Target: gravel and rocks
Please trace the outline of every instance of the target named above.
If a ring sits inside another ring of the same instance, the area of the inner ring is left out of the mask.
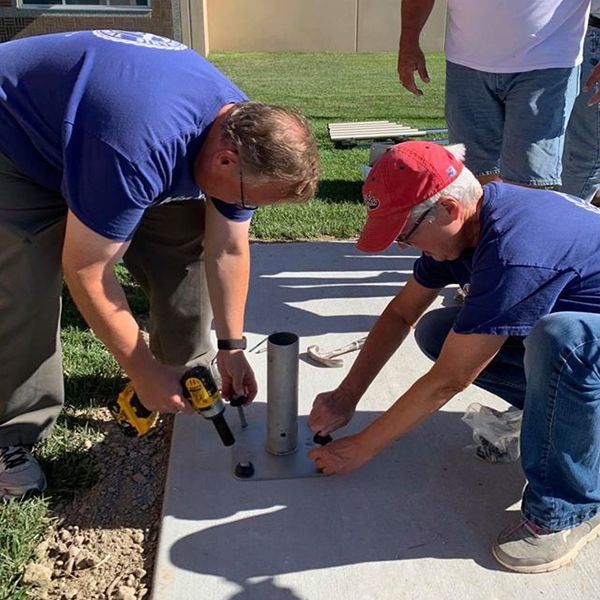
[[[36,600],[140,600],[148,598],[159,531],[162,500],[168,457],[172,418],[167,417],[160,422],[155,432],[139,440],[126,438],[113,426],[107,427],[108,433],[103,442],[88,448],[94,453],[99,469],[99,480],[94,486],[69,502],[58,506],[56,510],[57,519],[37,548],[35,561],[26,566],[22,581],[32,586],[30,596]],[[110,421],[110,417],[106,409],[91,409],[91,418]]]

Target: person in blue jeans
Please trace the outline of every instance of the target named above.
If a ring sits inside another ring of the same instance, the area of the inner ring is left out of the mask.
[[[575,101],[566,132],[563,160],[562,183],[560,190],[591,202],[600,186],[600,105],[589,106],[590,97],[599,87],[587,88],[586,84],[594,69],[600,63],[600,0],[592,0],[591,11],[584,45],[583,60],[581,67],[581,76],[582,90]]]
[[[462,142],[469,148],[465,163],[482,184],[499,180],[531,187],[551,187],[560,185],[565,133],[573,105],[578,93],[583,40],[586,29],[590,0],[541,0],[496,2],[492,0],[446,0],[447,22],[444,49],[446,61],[445,113],[450,143]],[[426,58],[421,48],[422,31],[436,4],[435,0],[401,0],[401,31],[398,55],[398,76],[403,87],[417,96],[423,95],[416,82],[415,74],[425,83],[429,83]]]
[[[379,317],[349,373],[335,389],[317,395],[308,422],[313,431],[326,435],[348,424],[368,386],[413,328],[420,348],[436,362],[393,405],[358,434],[340,438],[308,454],[325,474],[344,474],[360,467],[400,437],[417,426],[472,383],[491,391],[522,410],[521,462],[527,481],[520,520],[501,532],[491,548],[495,557],[504,567],[518,572],[537,573],[557,569],[573,559],[585,543],[600,533],[600,261],[600,211],[581,200],[558,192],[494,182],[483,187],[462,163],[464,146],[443,147],[430,142],[407,142],[394,146],[375,163],[362,190],[368,216],[357,246],[362,251],[379,253],[395,242],[402,248],[414,247],[422,251],[409,280]],[[424,313],[445,285],[470,285],[463,305]]]

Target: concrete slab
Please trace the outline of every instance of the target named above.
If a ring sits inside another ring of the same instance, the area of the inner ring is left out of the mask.
[[[153,589],[153,600],[324,600],[473,599],[554,598],[589,599],[597,597],[596,576],[600,559],[600,542],[588,545],[574,564],[552,574],[527,576],[504,572],[491,557],[490,546],[497,532],[516,516],[524,480],[518,465],[490,465],[479,461],[463,448],[471,442],[470,431],[460,418],[470,401],[484,401],[501,408],[507,405],[474,387],[453,400],[439,413],[360,470],[347,476],[240,482],[231,475],[231,452],[220,445],[210,424],[198,416],[176,418]],[[410,252],[371,256],[358,253],[350,242],[253,244],[253,279],[247,325],[250,348],[275,330],[290,330],[300,335],[300,415],[307,415],[316,393],[336,386],[355,356],[348,355],[341,370],[311,365],[303,354],[310,343],[331,349],[362,337],[410,272],[414,256]],[[358,431],[389,406],[429,365],[410,337],[370,388],[345,434]],[[249,422],[264,422],[266,411],[266,352],[249,354],[263,392],[247,412]],[[235,410],[226,413],[235,433],[239,427]],[[454,291],[448,289],[438,302],[450,303]]]

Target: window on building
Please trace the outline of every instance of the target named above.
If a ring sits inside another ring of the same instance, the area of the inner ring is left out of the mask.
[[[83,7],[87,8],[91,7],[106,8],[148,8],[150,4],[150,0],[20,0],[20,6],[29,8],[36,7],[48,7],[59,8],[68,7],[70,8]]]

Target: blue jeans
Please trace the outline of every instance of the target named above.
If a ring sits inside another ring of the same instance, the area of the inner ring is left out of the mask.
[[[561,161],[563,153],[565,131],[574,102],[579,90],[580,67],[543,69],[519,73],[489,73],[469,68],[447,61],[445,112],[450,143],[464,143],[467,151],[465,165],[477,176],[498,175],[507,182],[537,187],[552,186],[561,184]]]
[[[589,202],[593,199],[597,189],[600,185],[600,105],[587,106],[587,100],[600,88],[597,84],[592,90],[586,93],[581,92],[575,102],[566,132],[561,191],[580,197]],[[600,28],[589,26],[585,39],[581,78],[582,85],[586,82],[593,69],[600,60]]]
[[[526,338],[511,337],[474,383],[523,410],[521,437],[521,464],[528,482],[523,495],[522,508],[523,515],[538,525],[553,530],[570,528],[592,518],[600,508],[600,314],[572,312],[562,312],[548,315],[539,320]],[[438,357],[443,343],[461,307],[449,307],[428,312],[419,322],[415,331],[416,341],[423,352],[434,361]]]

